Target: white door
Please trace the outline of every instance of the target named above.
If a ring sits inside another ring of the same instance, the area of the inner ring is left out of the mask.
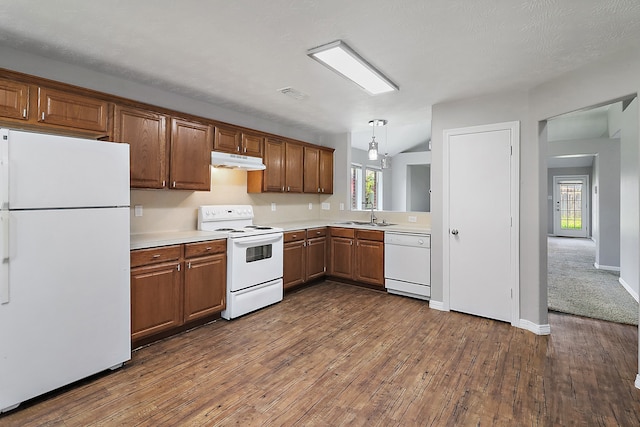
[[[588,237],[588,207],[587,198],[589,191],[588,176],[581,175],[579,176],[554,176],[554,234],[558,236],[573,237]]]
[[[510,322],[515,325],[519,317],[517,263],[518,184],[519,122],[507,123],[444,131],[445,172],[444,209],[444,304],[447,309],[447,294],[450,309],[489,318]]]

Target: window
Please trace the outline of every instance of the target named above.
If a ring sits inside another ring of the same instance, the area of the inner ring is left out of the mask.
[[[378,210],[382,210],[382,202],[383,198],[382,189],[382,170],[378,168],[356,164],[352,164],[351,169],[351,210],[362,210],[371,209],[372,204],[374,209]]]

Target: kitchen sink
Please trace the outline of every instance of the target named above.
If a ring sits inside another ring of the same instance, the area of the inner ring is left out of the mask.
[[[366,221],[345,221],[343,222],[339,222],[335,224],[342,225],[362,225],[366,226],[383,227],[387,226],[396,225],[397,224],[391,223],[373,223]]]

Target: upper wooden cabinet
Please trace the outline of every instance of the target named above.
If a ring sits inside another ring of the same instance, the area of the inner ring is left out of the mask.
[[[78,129],[101,132],[107,133],[108,112],[109,102],[89,97],[42,87],[38,88],[38,121],[43,123],[68,127]]]
[[[264,136],[262,135],[243,132],[241,139],[241,152],[247,156],[262,157],[263,155]]]
[[[257,157],[262,157],[263,153],[263,144],[264,136],[260,134],[243,131],[232,126],[223,126],[219,125],[215,127],[214,150]]]
[[[169,176],[171,188],[193,190],[210,190],[211,181],[210,162],[210,156],[212,148],[212,127],[206,124],[184,120],[173,117],[171,121],[170,168]]]
[[[21,120],[28,120],[29,85],[24,83],[9,81],[11,80],[0,79],[0,117]]]
[[[296,193],[303,193],[304,154],[303,145],[287,141],[285,145],[285,192]]]
[[[263,160],[266,167],[265,171],[251,171],[247,173],[247,191],[250,193],[273,192],[285,192],[285,143],[278,139],[266,137],[264,143],[264,153]]]
[[[239,153],[240,151],[242,134],[239,129],[232,127],[216,126],[215,129],[214,145],[213,146],[214,150],[233,153]]]
[[[312,193],[333,194],[333,151],[329,149],[305,146],[304,149],[304,193]]]
[[[320,193],[327,194],[333,194],[333,150],[327,149],[320,149],[319,168],[319,183]]]
[[[167,145],[168,147],[166,124],[166,116],[149,111],[131,107],[115,106],[113,141],[118,142],[128,143],[130,147],[130,165],[131,187],[138,188],[162,188],[166,187],[167,171],[166,165],[167,159]]]

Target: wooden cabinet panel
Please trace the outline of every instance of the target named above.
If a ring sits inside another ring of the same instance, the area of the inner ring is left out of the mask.
[[[245,133],[243,131],[242,136],[241,145],[241,149],[242,153],[248,156],[261,157],[263,156],[263,151],[264,137],[261,135]]]
[[[297,193],[301,193],[303,190],[303,173],[304,161],[303,159],[304,153],[302,145],[290,142],[285,142],[285,182],[286,192]]]
[[[286,243],[294,241],[305,240],[306,234],[305,230],[296,230],[294,231],[289,231],[284,233],[284,243]]]
[[[330,150],[320,149],[319,160],[319,181],[320,193],[327,194],[333,194],[333,151]]]
[[[28,120],[29,85],[24,83],[9,81],[11,80],[0,79],[0,117],[22,120]]]
[[[182,245],[174,245],[172,246],[167,246],[154,248],[135,250],[131,252],[131,267],[135,267],[145,265],[156,263],[161,263],[171,261],[176,261],[180,259],[182,255]]]
[[[107,132],[108,102],[97,99],[51,89],[40,87],[38,90],[38,121],[43,123],[93,131]]]
[[[330,240],[330,249],[331,259],[329,265],[330,266],[329,275],[349,279],[353,279],[354,259],[354,240],[350,238],[338,237],[332,237]]]
[[[180,263],[175,262],[132,268],[131,273],[131,337],[133,341],[151,335],[180,326],[182,322],[181,310],[182,304],[181,295],[181,275],[179,269]]]
[[[128,143],[130,147],[130,167],[131,187],[138,188],[164,188],[167,180],[166,156],[167,148],[166,116],[149,111],[130,107],[115,106],[113,141],[118,142]]]
[[[307,239],[311,239],[321,237],[325,237],[327,234],[327,228],[325,227],[320,227],[316,228],[306,229],[306,237]]]
[[[241,134],[240,130],[232,127],[215,126],[214,150],[233,153],[239,153],[241,146]]]
[[[356,264],[354,280],[374,285],[384,286],[384,243],[379,241],[364,240],[358,239],[356,242]]]
[[[170,187],[175,189],[198,190],[209,191],[211,182],[210,167],[210,153],[212,149],[212,133],[211,126],[205,124],[172,118],[171,125],[170,183]]]
[[[304,283],[305,279],[305,243],[304,239],[289,242],[284,244],[284,249],[283,256],[284,260],[283,269],[283,285],[284,289]]]
[[[226,248],[227,244],[225,239],[218,240],[185,244],[185,258],[189,259],[194,257],[210,255],[222,253],[226,253]]]
[[[226,306],[226,254],[219,254],[211,256],[196,258],[192,260],[187,260],[184,277],[184,318],[185,322],[204,317],[224,310]]]
[[[304,147],[304,185],[303,189],[305,193],[319,193],[320,191],[319,173],[320,167],[320,149],[313,147]]]
[[[282,141],[272,138],[265,138],[264,145],[264,155],[263,160],[266,167],[265,171],[249,171],[247,174],[247,190],[249,193],[272,192],[283,192],[285,189],[285,145]]]
[[[326,272],[326,237],[320,237],[307,240],[306,251],[306,267],[307,271],[306,276],[307,281],[315,279],[324,276]]]

